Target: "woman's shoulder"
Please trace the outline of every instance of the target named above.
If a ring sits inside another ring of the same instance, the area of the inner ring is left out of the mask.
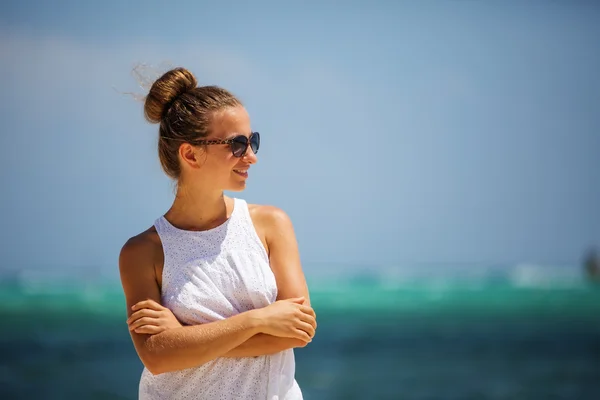
[[[256,226],[262,228],[267,234],[271,232],[280,232],[283,230],[289,230],[293,229],[291,219],[286,211],[279,207],[273,205],[259,204],[248,204],[248,209],[253,222]]]
[[[278,220],[282,220],[289,219],[288,214],[282,209],[278,207],[273,205],[259,204],[254,204],[248,203],[248,209],[253,219],[256,218],[265,221],[271,222],[275,222]]]
[[[158,252],[162,252],[162,245],[158,234],[155,227],[153,226],[136,235],[129,238],[121,248],[120,259],[123,259],[137,261],[150,261],[154,262],[154,260],[157,256]]]
[[[268,255],[271,255],[271,247],[279,240],[287,238],[293,235],[293,227],[289,216],[284,210],[274,205],[256,204],[248,204],[249,213],[257,233],[263,244]]]

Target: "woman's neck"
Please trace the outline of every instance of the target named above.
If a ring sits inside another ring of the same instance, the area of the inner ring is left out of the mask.
[[[221,190],[217,191],[204,190],[187,187],[178,187],[174,202],[169,210],[165,213],[165,217],[171,224],[180,229],[187,230],[197,230],[199,231],[211,229],[220,225],[226,221],[230,216],[233,209],[233,199],[225,196]]]

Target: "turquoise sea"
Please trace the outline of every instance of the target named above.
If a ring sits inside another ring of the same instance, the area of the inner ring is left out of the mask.
[[[600,399],[600,286],[585,281],[578,267],[461,265],[439,265],[375,268],[321,265],[306,268],[313,304],[318,314],[319,327],[315,339],[307,348],[296,350],[297,380],[308,399]],[[40,272],[6,273],[0,277],[0,319],[3,328],[0,337],[0,399],[135,399],[141,366],[130,340],[125,323],[125,310],[119,282],[114,279],[91,277],[71,279],[67,273],[61,278]]]

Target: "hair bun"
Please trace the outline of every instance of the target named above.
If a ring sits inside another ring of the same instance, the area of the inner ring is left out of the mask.
[[[144,106],[144,113],[147,120],[153,123],[159,123],[175,100],[182,94],[187,92],[197,87],[197,81],[193,74],[184,68],[175,68],[165,73],[153,83],[146,98]]]

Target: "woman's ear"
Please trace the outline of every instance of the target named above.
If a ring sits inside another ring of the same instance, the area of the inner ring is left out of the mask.
[[[183,143],[179,148],[179,156],[183,163],[187,164],[189,168],[196,169],[200,169],[203,163],[200,159],[201,154],[200,154],[203,150],[188,143]]]

